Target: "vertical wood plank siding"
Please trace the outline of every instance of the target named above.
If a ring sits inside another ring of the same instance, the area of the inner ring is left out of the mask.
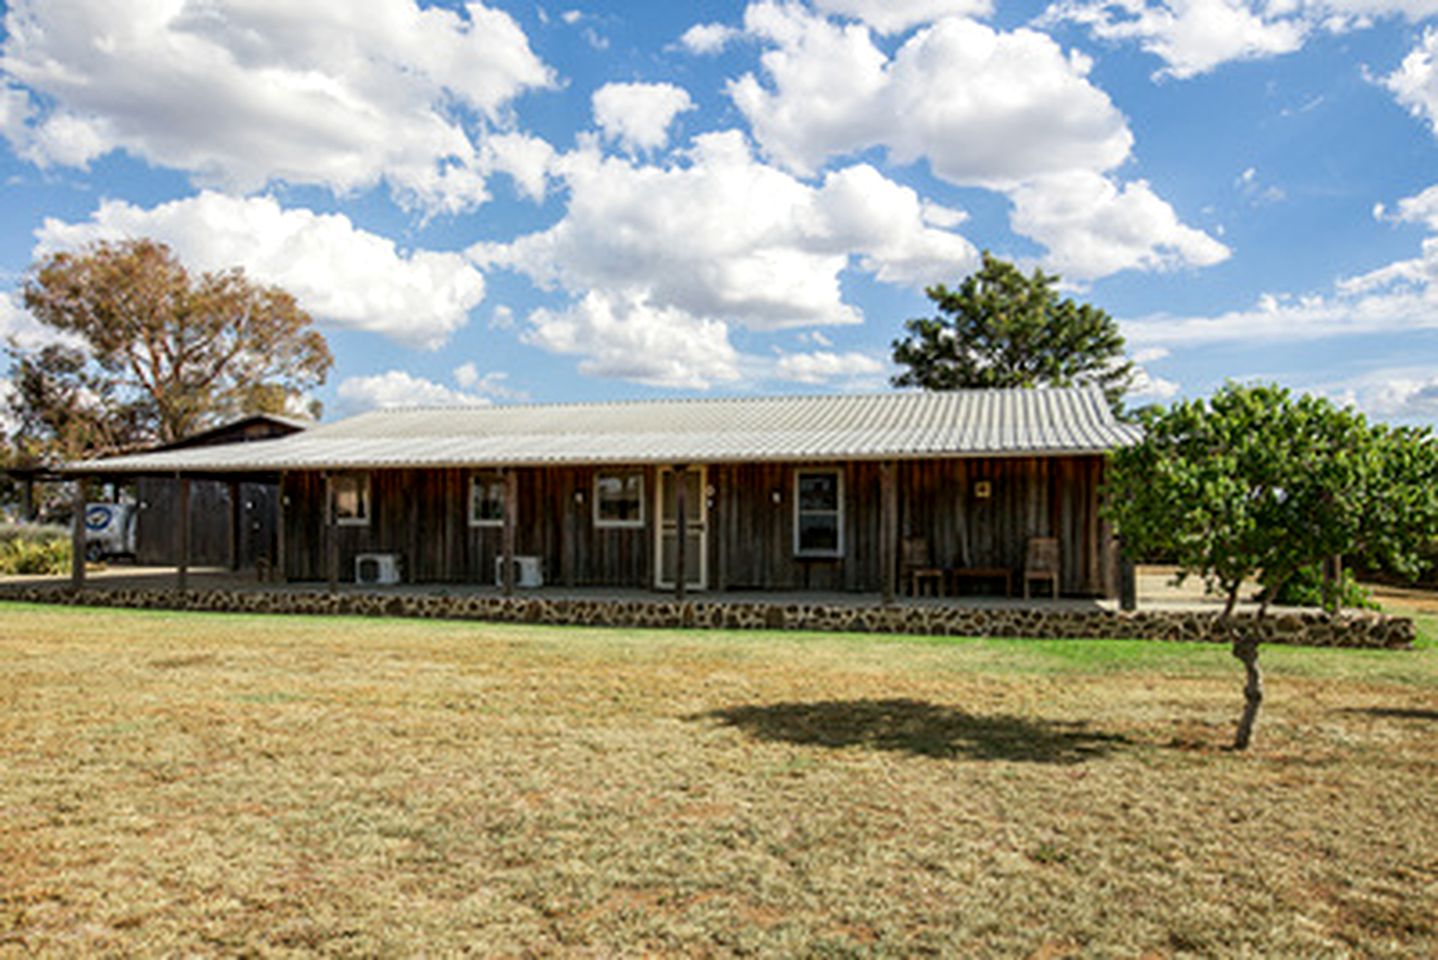
[[[1030,537],[1058,536],[1062,547],[1062,592],[1072,595],[1115,595],[1116,557],[1098,507],[1104,460],[1100,457],[1036,458],[1016,457],[899,461],[896,466],[899,537],[925,537],[936,566],[1006,566],[1014,571],[1016,588]],[[844,475],[843,558],[803,559],[794,557],[794,472],[804,464],[736,463],[708,465],[708,588],[713,591],[757,589],[874,592],[882,590],[882,496],[879,463],[864,461],[837,465]],[[371,471],[371,524],[339,527],[340,580],[353,581],[355,554],[372,552],[400,554],[406,582],[492,583],[502,546],[503,528],[469,526],[469,471],[461,469]],[[546,584],[653,588],[655,469],[645,469],[643,528],[599,528],[593,523],[594,467],[518,468],[517,556],[540,556]],[[294,580],[323,580],[323,483],[318,473],[293,473],[286,477],[286,572]],[[976,496],[978,482],[989,482],[991,497]]]
[[[136,518],[136,559],[140,564],[165,566],[174,565],[177,560],[175,532],[178,506],[178,485],[173,478],[141,477],[136,482],[136,496],[141,505]],[[229,484],[221,481],[192,480],[190,499],[190,561],[193,566],[221,566],[229,563],[229,531],[231,504]],[[273,484],[243,482],[238,484],[240,498],[239,559],[242,567],[253,567],[257,559],[273,560],[276,552],[277,487]]]

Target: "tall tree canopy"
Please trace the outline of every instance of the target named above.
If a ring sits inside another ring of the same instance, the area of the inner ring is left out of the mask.
[[[1258,578],[1269,597],[1298,572],[1339,554],[1357,555],[1409,576],[1417,576],[1424,546],[1438,533],[1438,444],[1426,430],[1369,424],[1362,415],[1318,397],[1293,395],[1279,387],[1228,385],[1210,398],[1139,411],[1146,437],[1139,445],[1112,454],[1106,492],[1107,510],[1131,554],[1168,556],[1178,564],[1181,576],[1199,575],[1226,597],[1223,618],[1230,618],[1243,581]],[[1256,642],[1235,632],[1234,653],[1248,668],[1247,704],[1234,746],[1246,747],[1262,696]]]
[[[956,291],[939,284],[925,291],[937,307],[938,316],[907,320],[905,326],[908,336],[893,341],[893,361],[908,368],[892,379],[895,386],[917,386],[931,391],[971,388],[1100,385],[1116,408],[1132,377],[1132,364],[1124,360],[1124,341],[1114,320],[1101,309],[1059,296],[1054,287],[1059,278],[1036,270],[1028,277],[1013,265],[984,252],[981,270],[963,279]]]
[[[33,265],[22,287],[24,304],[34,318],[57,333],[56,342],[28,352],[11,345],[12,415],[18,425],[11,438],[21,458],[67,457],[175,440],[228,418],[256,412],[283,412],[322,382],[333,361],[324,339],[291,295],[278,287],[255,284],[239,268],[192,276],[166,245],[142,239],[96,243],[77,252],[58,252]]]

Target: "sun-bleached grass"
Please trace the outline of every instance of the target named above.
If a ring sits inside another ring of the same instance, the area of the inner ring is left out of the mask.
[[[0,955],[437,955],[1098,956],[1417,956],[1438,953],[1438,736],[1438,649],[1391,653],[1264,648],[1269,695],[1249,754],[1224,752],[1239,706],[1240,670],[1223,648],[1143,643],[930,640],[814,635],[613,631],[328,618],[251,617],[0,605]]]

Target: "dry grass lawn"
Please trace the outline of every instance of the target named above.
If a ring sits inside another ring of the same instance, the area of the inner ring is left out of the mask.
[[[1248,755],[1223,751],[1240,703],[1240,670],[1221,648],[1114,642],[964,641],[499,627],[473,624],[75,610],[0,604],[0,955],[242,955],[915,956],[1435,956],[1438,948],[1438,646],[1397,653],[1265,649],[1270,696]]]

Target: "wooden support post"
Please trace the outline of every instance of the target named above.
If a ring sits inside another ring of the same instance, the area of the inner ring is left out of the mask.
[[[86,525],[85,520],[87,485],[85,478],[76,478],[72,503],[73,516],[72,531],[72,586],[76,589],[82,589],[85,585],[86,539]]]
[[[233,480],[228,482],[229,505],[228,564],[231,571],[239,571],[241,564],[242,521],[244,514],[243,505],[241,501],[241,484]]]
[[[279,475],[276,494],[275,556],[272,568],[272,578],[279,583],[287,583],[286,558],[286,494],[285,490],[286,472],[282,470]]]
[[[328,589],[331,594],[338,592],[339,573],[338,542],[334,482],[333,472],[326,471],[324,475],[325,531],[325,546]]]
[[[1134,562],[1120,542],[1119,547],[1119,589],[1120,609],[1127,611],[1136,610],[1137,602],[1136,567]]]
[[[188,477],[176,473],[177,491],[177,513],[175,533],[176,569],[176,589],[182,593],[187,590],[190,547],[190,481]]]
[[[675,560],[675,599],[681,602],[685,599],[687,546],[687,465],[680,464],[673,467],[672,475],[675,485],[675,531],[676,537]]]
[[[518,477],[514,468],[505,468],[502,475],[504,483],[504,512],[501,583],[504,597],[512,597],[515,589],[515,562],[518,503]]]
[[[889,460],[880,464],[881,510],[880,543],[879,556],[882,569],[882,602],[886,605],[893,604],[896,595],[898,531],[898,515],[896,465]]]

